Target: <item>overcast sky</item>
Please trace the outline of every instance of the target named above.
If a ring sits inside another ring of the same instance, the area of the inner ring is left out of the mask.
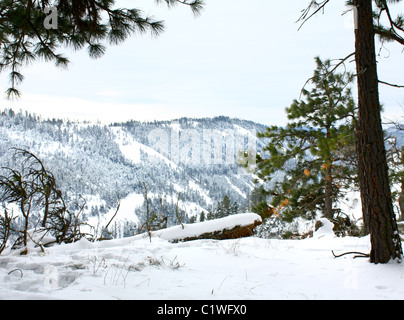
[[[0,108],[9,107],[26,110],[46,117],[97,120],[107,123],[112,121],[172,119],[182,117],[210,117],[222,115],[250,120],[269,125],[286,123],[285,110],[299,94],[304,83],[312,74],[315,67],[314,57],[338,59],[346,56],[354,51],[353,24],[352,12],[342,15],[346,8],[343,1],[331,1],[323,14],[319,14],[298,31],[299,24],[294,23],[310,0],[289,0],[279,1],[257,0],[206,0],[206,5],[200,17],[195,18],[187,6],[178,6],[170,10],[163,6],[156,6],[152,0],[118,0],[116,5],[140,8],[157,19],[165,21],[166,30],[160,37],[153,37],[148,34],[133,36],[121,45],[108,47],[105,55],[96,61],[88,57],[86,50],[75,52],[63,49],[72,62],[66,71],[48,63],[37,63],[22,70],[25,79],[20,87],[22,98],[13,102],[3,99]],[[380,80],[404,84],[404,54],[398,45],[389,45],[380,51],[379,64],[379,76]],[[390,119],[404,117],[404,90],[381,86],[381,100],[385,106],[384,117]],[[0,80],[0,89],[3,93],[9,86],[8,73],[2,73]],[[351,71],[355,67],[352,61],[346,65]]]

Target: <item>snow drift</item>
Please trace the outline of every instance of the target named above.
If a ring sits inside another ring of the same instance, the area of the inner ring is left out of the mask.
[[[335,259],[331,251],[338,253],[349,251],[369,252],[370,248],[369,237],[358,238],[354,237],[339,238],[335,236],[330,225],[324,224],[311,238],[296,240],[265,239],[254,237],[219,241],[212,239],[173,243],[163,238],[164,232],[154,233],[150,242],[147,234],[95,243],[84,239],[72,244],[55,245],[42,252],[41,248],[32,248],[22,257],[17,250],[6,249],[0,257],[0,299],[103,299],[198,300],[297,299],[404,299],[404,264],[393,262],[383,265],[370,264],[368,259],[353,259],[350,255]],[[199,225],[167,229],[165,236],[191,233],[192,227],[200,230],[195,234],[208,230],[209,222]],[[234,215],[225,220],[245,219],[249,222],[254,219],[253,215]]]

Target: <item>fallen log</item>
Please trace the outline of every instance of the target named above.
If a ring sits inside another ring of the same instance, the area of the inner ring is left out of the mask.
[[[202,239],[213,239],[217,240],[234,239],[252,236],[254,231],[254,228],[262,223],[262,220],[260,216],[254,213],[247,213],[243,214],[238,214],[219,219],[212,220],[191,224],[184,224],[184,227],[178,226],[173,227],[157,231],[154,235],[155,235],[174,243],[182,241],[188,241]]]

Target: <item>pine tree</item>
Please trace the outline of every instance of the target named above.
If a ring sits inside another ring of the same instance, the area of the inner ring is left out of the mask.
[[[237,202],[235,201],[232,206],[231,209],[231,214],[235,214],[239,213],[239,206]]]
[[[230,199],[228,195],[224,195],[222,203],[223,213],[223,217],[228,216],[232,214],[232,208]]]
[[[265,219],[269,217],[273,214],[273,211],[267,202],[267,193],[263,186],[264,185],[260,185],[256,187],[255,187],[253,191],[251,192],[251,196],[252,212],[258,213],[264,219]],[[255,182],[258,183],[258,181]]]
[[[375,263],[386,263],[391,259],[402,258],[402,248],[393,207],[388,175],[388,170],[382,125],[381,120],[379,94],[378,86],[379,82],[377,70],[375,39],[375,33],[379,35],[382,41],[396,41],[404,45],[404,36],[398,32],[404,32],[404,21],[402,15],[395,20],[391,16],[388,3],[401,2],[401,0],[387,1],[376,0],[376,13],[372,7],[372,1],[366,0],[355,0],[353,3],[357,11],[357,27],[355,31],[355,52],[358,86],[358,122],[356,140],[358,155],[359,176],[364,222],[371,235],[371,247],[370,260]],[[379,23],[381,16],[385,12],[391,25],[386,29]]]
[[[258,156],[258,175],[271,188],[265,192],[271,196],[271,204],[274,208],[275,213],[280,213],[283,219],[290,221],[299,215],[308,219],[314,218],[319,210],[323,211],[325,217],[332,219],[339,210],[333,204],[342,195],[343,187],[351,183],[356,174],[355,167],[355,153],[347,148],[354,143],[354,121],[355,117],[354,104],[349,85],[354,77],[348,73],[339,74],[333,73],[330,60],[324,62],[319,58],[315,58],[317,67],[311,80],[313,87],[310,91],[305,89],[301,92],[305,99],[299,101],[295,100],[286,110],[289,121],[286,127],[273,126],[268,128],[266,132],[258,134],[259,138],[269,138],[270,142],[264,150],[269,153],[269,157]],[[283,177],[279,178],[279,170],[283,171]]]
[[[393,16],[392,5],[401,3],[402,0],[350,0],[346,3],[353,9],[355,20],[355,52],[342,59],[340,64],[355,55],[358,90],[358,120],[356,128],[356,143],[358,162],[358,172],[361,197],[363,218],[366,230],[371,234],[371,246],[370,261],[374,263],[386,263],[392,259],[401,260],[403,253],[393,206],[388,175],[388,169],[381,120],[381,107],[379,99],[379,83],[396,87],[404,87],[379,80],[377,70],[375,35],[377,35],[382,43],[394,42],[404,46],[404,18],[402,12]],[[311,0],[308,7],[304,10],[299,20],[304,24],[312,17],[325,8],[329,0],[319,3],[315,0]]]
[[[204,222],[206,218],[205,216],[205,212],[203,210],[200,215],[199,222]]]
[[[228,195],[224,195],[223,200],[219,202],[218,202],[214,216],[217,220],[217,218],[222,218],[230,215],[233,214],[234,206],[231,205],[231,203],[230,199]]]
[[[206,220],[211,220],[215,219],[215,216],[211,209],[209,209],[206,217]]]

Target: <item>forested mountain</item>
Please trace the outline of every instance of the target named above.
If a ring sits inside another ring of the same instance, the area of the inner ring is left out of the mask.
[[[216,206],[225,196],[241,211],[248,209],[250,194],[254,187],[252,174],[240,166],[239,162],[252,165],[252,157],[246,156],[260,150],[263,142],[256,139],[256,131],[265,131],[265,126],[254,122],[224,117],[201,119],[182,118],[174,121],[138,122],[115,123],[109,126],[91,123],[78,123],[67,120],[44,120],[34,115],[4,109],[0,116],[0,160],[3,167],[14,167],[19,165],[13,157],[12,147],[21,148],[30,151],[38,156],[55,176],[59,187],[70,206],[76,206],[86,200],[84,219],[97,223],[114,210],[119,196],[122,200],[121,212],[118,220],[126,226],[119,231],[122,235],[126,233],[130,234],[141,222],[145,213],[144,202],[144,192],[146,186],[151,207],[156,211],[164,211],[169,218],[169,224],[175,223],[175,207],[186,213],[186,219],[193,217],[198,218],[202,211],[207,212],[215,210]]]

